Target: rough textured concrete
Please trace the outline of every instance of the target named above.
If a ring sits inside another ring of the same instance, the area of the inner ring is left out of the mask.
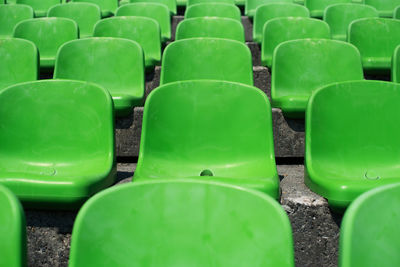
[[[261,66],[261,47],[258,43],[252,42],[246,42],[246,44],[249,48],[251,52],[252,56],[252,62],[253,66]]]

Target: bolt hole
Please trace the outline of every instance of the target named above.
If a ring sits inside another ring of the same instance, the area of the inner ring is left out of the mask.
[[[200,174],[200,176],[213,176],[213,174],[211,170],[205,169],[207,170],[203,170]]]

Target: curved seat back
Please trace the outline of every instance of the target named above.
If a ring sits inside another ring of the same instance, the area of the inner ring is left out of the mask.
[[[33,18],[34,15],[33,10],[30,6],[26,5],[14,4],[12,5],[0,5],[0,37],[12,37],[15,25],[24,20]]]
[[[34,11],[35,17],[45,17],[47,14],[48,9],[53,6],[61,3],[61,0],[16,0],[15,4],[22,4],[27,5],[32,7]]]
[[[114,15],[118,7],[118,0],[70,0],[73,2],[83,2],[92,3],[98,5],[101,10],[102,17],[108,17]]]
[[[245,0],[245,15],[251,17],[253,17],[255,14],[257,8],[262,5],[271,3],[282,2],[289,3],[293,3],[293,0]]]
[[[325,10],[329,5],[341,3],[350,3],[353,1],[351,0],[304,0],[304,6],[310,10],[310,13],[311,17],[322,18]]]
[[[237,6],[226,3],[221,3],[207,2],[203,3],[195,4],[188,6],[185,12],[185,19],[200,17],[214,17],[229,18],[234,19],[241,22],[241,15],[240,10]]]
[[[385,17],[392,18],[394,9],[398,6],[400,5],[400,1],[398,0],[364,0],[365,5],[369,5],[374,7],[378,10],[379,14],[381,17]]]

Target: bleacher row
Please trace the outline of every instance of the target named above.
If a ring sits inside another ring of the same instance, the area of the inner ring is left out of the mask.
[[[241,1],[163,0],[152,1],[82,0],[18,0],[11,2],[2,0],[0,12],[0,266],[24,266],[27,262],[26,225],[23,209],[67,210],[80,208],[72,233],[69,266],[294,266],[293,234],[288,216],[279,202],[281,190],[275,157],[277,149],[273,108],[279,109],[287,121],[305,120],[304,183],[314,192],[327,199],[333,212],[345,213],[340,231],[339,266],[400,266],[398,221],[400,217],[400,183],[398,163],[400,159],[397,137],[400,133],[398,110],[400,99],[400,7],[399,0],[316,0],[294,1],[248,0],[245,4]],[[116,143],[116,124],[132,116],[133,109],[143,112],[138,160],[133,183],[114,186],[117,174]],[[261,46],[261,54],[257,60],[271,72],[270,95],[255,87],[253,54],[246,41],[239,5],[244,5],[244,12],[253,22],[252,40]],[[147,96],[145,81],[158,70],[161,65],[159,85]],[[185,8],[184,19],[171,34],[171,16],[177,14],[177,5]],[[372,75],[391,77],[391,81],[365,80]]]

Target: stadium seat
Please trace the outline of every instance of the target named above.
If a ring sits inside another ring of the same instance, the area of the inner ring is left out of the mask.
[[[245,0],[245,15],[250,17],[251,18],[254,16],[257,8],[262,5],[271,3],[280,2],[293,3],[293,0]]]
[[[275,18],[286,17],[310,17],[309,11],[303,6],[297,4],[289,3],[272,3],[270,4],[266,4],[258,7],[255,13],[254,19],[253,30],[253,41],[258,42],[256,43],[261,43],[263,39],[263,29],[265,24],[270,20]]]
[[[78,81],[62,80],[42,80],[32,82],[22,83],[9,87],[0,92],[0,184],[4,185],[14,192],[27,207],[66,209],[75,208],[96,192],[110,185],[114,180],[116,173],[116,165],[114,161],[114,134],[112,100],[110,96],[106,90],[96,85]]]
[[[46,17],[48,9],[53,6],[61,3],[61,0],[16,0],[16,4],[22,4],[30,6],[33,8],[35,17]]]
[[[133,107],[143,105],[144,89],[144,61],[142,49],[138,43],[127,39],[102,37],[104,38],[88,38],[69,42],[60,48],[57,58],[54,74],[54,78],[80,80],[96,83],[108,90],[113,98],[115,111],[117,116],[121,116],[131,113]]]
[[[400,43],[400,20],[377,18],[366,18],[364,19],[360,19],[352,22],[349,27],[349,32],[348,41],[357,47],[361,54],[364,70],[368,72],[390,72],[391,64],[391,58],[395,49]]]
[[[130,3],[143,3],[141,2],[148,3],[160,3],[165,5],[168,6],[169,9],[171,14],[174,15],[178,14],[177,13],[177,5],[176,0],[130,0]]]
[[[225,3],[233,5],[235,5],[235,0],[187,0],[187,7],[188,7],[195,4],[204,3]]]
[[[31,42],[26,40],[20,39],[7,38],[0,40],[0,90],[12,85],[23,82],[32,81],[38,79],[38,66],[39,62],[38,53],[36,46]]]
[[[95,25],[94,32],[94,37],[116,37],[129,39],[137,42],[143,49],[145,61],[145,67],[149,70],[154,69],[154,66],[159,64],[161,59],[161,42],[160,27],[156,20],[146,17],[139,17],[129,16],[125,17],[122,16],[118,17],[114,17],[101,20]]]
[[[11,37],[13,36],[13,30],[15,25],[24,20],[28,19],[33,18],[34,15],[33,10],[30,6],[26,5],[20,5],[14,4],[12,5],[0,5],[0,38]]]
[[[73,2],[83,2],[92,3],[98,5],[101,10],[101,13],[102,17],[109,17],[114,15],[118,7],[118,0],[70,0]]]
[[[275,49],[273,56],[271,86],[272,106],[282,109],[286,117],[299,118],[303,118],[306,108],[308,100],[312,92],[318,88],[336,82],[355,80],[363,80],[363,74],[360,55],[355,47],[345,42],[323,39],[302,39],[283,42]]]
[[[363,194],[352,203],[347,210],[343,218],[340,231],[339,266],[345,267],[366,266],[364,267],[380,266],[385,267],[400,266],[400,256],[398,252],[400,249],[400,229],[398,225],[400,218],[400,183],[380,187],[369,191]]]
[[[347,41],[347,34],[349,26],[353,21],[362,18],[375,17],[379,17],[377,10],[371,6],[352,3],[342,3],[328,6],[325,10],[323,18],[325,22],[329,24],[331,31],[332,39],[343,41]]]
[[[396,7],[394,11],[393,18],[399,20],[400,18],[400,5]]]
[[[267,66],[271,69],[272,63],[272,56],[275,49],[279,44],[286,41],[298,39],[313,38],[330,39],[330,30],[328,24],[320,20],[301,17],[286,17],[281,18],[270,19],[264,26],[262,38],[262,45],[261,49],[262,65]]]
[[[138,163],[134,175],[134,181],[152,180],[159,178],[191,178],[216,181],[259,190],[275,198],[279,198],[279,181],[275,164],[271,112],[271,108],[267,96],[257,88],[242,84],[222,81],[202,80],[193,80],[166,84],[156,89],[147,98],[144,109],[142,133]]]
[[[93,36],[93,32],[94,26],[101,18],[101,11],[99,6],[91,3],[79,2],[70,2],[67,4],[61,4],[51,7],[48,12],[48,17],[61,17],[68,18],[74,20],[77,24],[79,28],[79,34],[80,38],[84,38]]]
[[[211,3],[205,3],[195,4],[187,7],[185,14],[185,19],[200,17],[218,17],[229,18],[234,19],[241,22],[241,15],[240,10],[237,6],[225,3],[215,3],[209,2]]]
[[[210,17],[200,17],[196,18],[185,19],[178,24],[176,31],[176,35],[175,39],[178,40],[190,38],[205,37],[217,38],[221,38],[235,40],[241,42],[245,42],[245,35],[243,25],[239,21],[232,19],[228,18]]]
[[[55,59],[58,50],[61,45],[67,42],[78,38],[78,27],[74,20],[63,18],[49,18],[44,18],[25,20],[17,24],[14,30],[14,37],[30,40],[37,46],[40,56],[40,66],[42,70],[52,69],[54,67]]]
[[[192,38],[175,41],[169,44],[164,51],[162,59],[162,67],[161,72],[160,85],[176,81],[204,79],[223,80],[243,83],[249,85],[253,85],[252,57],[249,48],[242,42],[225,39],[201,38]]]
[[[0,266],[9,267],[21,267],[26,266],[27,261],[26,226],[24,212],[20,203],[13,193],[8,189],[0,185],[0,256]]]
[[[157,266],[169,267],[184,266],[215,266],[224,267],[233,266],[242,267],[252,265],[263,267],[294,267],[294,253],[292,232],[288,216],[280,205],[273,199],[262,193],[225,184],[192,180],[160,180],[158,181],[130,183],[103,191],[89,200],[79,212],[73,228],[71,240],[70,267],[95,266],[140,266],[144,267]]]
[[[353,1],[351,0],[304,0],[304,4],[310,11],[310,13],[311,17],[322,18],[324,13],[324,11],[329,5],[341,3],[350,3]]]
[[[311,190],[328,199],[330,206],[337,208],[344,208],[359,195],[366,191],[379,186],[391,183],[400,182],[398,164],[400,157],[398,142],[400,117],[398,115],[398,104],[400,100],[400,85],[395,83],[379,81],[369,81],[365,80],[331,84],[313,93],[308,104],[306,122],[306,158],[305,163],[306,167],[305,182]]]
[[[400,5],[400,0],[364,0],[365,5],[369,5],[375,7],[378,11],[380,16],[383,17],[391,18],[393,17],[393,13],[395,8]]]
[[[395,50],[392,58],[391,67],[391,78],[393,82],[400,83],[400,44]]]
[[[165,5],[160,3],[146,2],[139,2],[137,3],[127,4],[119,7],[116,13],[116,16],[139,16],[148,17],[156,20],[160,24],[162,42],[165,42],[171,39],[171,22],[169,8]]]

